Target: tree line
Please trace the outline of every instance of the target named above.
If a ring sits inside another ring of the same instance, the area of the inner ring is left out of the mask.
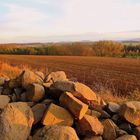
[[[78,56],[100,56],[119,57],[139,57],[140,55],[140,44],[134,45],[130,44],[126,44],[128,45],[119,42],[109,41],[100,41],[96,42],[83,42],[65,43],[47,43],[21,44],[0,44],[0,54],[13,54],[32,55],[57,55]]]

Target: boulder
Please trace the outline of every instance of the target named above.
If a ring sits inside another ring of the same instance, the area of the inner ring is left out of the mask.
[[[4,95],[8,95],[12,94],[12,89],[8,87],[6,87],[5,89],[4,87],[2,94]]]
[[[113,122],[112,120],[108,119],[107,119],[102,122],[102,123],[104,127],[104,129],[103,136],[104,140],[115,140],[117,136],[116,131],[116,126]]]
[[[5,78],[4,77],[0,77],[0,86],[3,86],[5,82]]]
[[[64,91],[65,92],[71,92],[73,95],[74,96],[83,102],[90,105],[91,103],[97,100],[96,94],[88,87],[85,85],[81,83],[77,82],[73,83],[75,82],[65,81],[56,81],[52,86],[57,89],[60,90]]]
[[[136,126],[139,126],[140,124],[140,102],[136,101],[131,101],[127,102],[123,104],[122,105],[120,109],[119,114],[121,116],[127,121],[132,124]]]
[[[1,85],[0,87],[0,95],[1,95],[3,91],[3,87]]]
[[[122,135],[127,135],[128,133],[126,131],[119,129],[116,130],[117,137],[124,136]]]
[[[8,96],[4,95],[0,95],[0,109],[2,109],[10,102],[10,98]]]
[[[51,126],[46,126],[38,130],[33,137],[33,140],[79,140],[79,139],[74,129],[68,126],[60,126],[55,125]]]
[[[34,120],[32,111],[28,105],[25,103],[20,102],[16,103],[10,103],[5,107],[3,111],[0,115],[0,139],[3,140],[26,140],[30,134],[31,128]]]
[[[111,119],[113,120],[115,124],[121,124],[123,121],[119,115],[118,114],[114,114]]]
[[[98,118],[94,116],[84,115],[84,117],[76,123],[76,127],[77,133],[83,136],[99,135],[102,135],[103,133],[103,127],[102,123],[98,120]]]
[[[32,83],[34,84],[29,84],[27,88],[26,96],[29,101],[37,102],[44,98],[45,94],[45,91],[43,86],[38,84]]]
[[[62,107],[56,105],[52,103],[48,108],[46,111],[42,120],[43,125],[57,125],[72,126],[73,124],[73,118],[71,114],[65,109]]]
[[[62,94],[59,100],[61,105],[69,110],[75,117],[75,118],[80,119],[84,118],[83,117],[86,113],[88,109],[88,105],[87,105],[76,98],[69,92],[65,92],[67,93]]]
[[[19,79],[11,79],[9,82],[9,87],[13,89],[13,88],[17,88],[21,86],[21,83],[17,80]]]
[[[41,78],[43,81],[45,78],[45,77],[44,73],[40,71],[36,71],[35,74]]]
[[[35,124],[39,122],[39,120],[40,122],[44,114],[46,109],[46,105],[44,104],[39,104],[39,103],[35,105],[32,107],[32,109],[34,117],[34,123],[32,124]]]
[[[130,124],[128,123],[121,123],[119,126],[120,129],[124,130],[129,133],[132,133],[132,128]]]
[[[103,110],[98,110],[101,114],[101,118],[106,119],[107,119],[111,118],[110,114]]]
[[[89,109],[88,110],[86,113],[87,115],[94,116],[98,118],[102,117],[101,116],[101,113],[97,111]]]
[[[20,97],[20,100],[24,102],[26,102],[28,100],[26,96],[26,92],[23,92]]]
[[[133,133],[137,138],[139,140],[140,140],[140,126],[136,127],[133,131]]]
[[[120,105],[116,103],[112,102],[108,102],[107,107],[108,112],[111,113],[118,113],[119,109],[120,109]]]
[[[122,136],[117,138],[116,140],[136,140],[138,139],[134,136],[136,135],[124,135]]]
[[[22,86],[26,89],[29,84],[35,83],[42,84],[43,82],[43,80],[39,77],[41,76],[39,76],[33,72],[29,70],[24,70],[18,78]]]
[[[55,100],[51,99],[46,99],[41,102],[41,103],[46,105],[50,105],[51,103],[55,103]]]
[[[87,137],[82,140],[102,140],[104,139],[100,136],[93,136],[91,137]]]
[[[57,72],[52,72],[46,77],[45,82],[48,83],[46,82],[53,83],[57,81],[61,81],[68,80],[66,75],[64,71],[55,71]]]

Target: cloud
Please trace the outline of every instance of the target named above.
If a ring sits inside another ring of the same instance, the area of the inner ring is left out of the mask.
[[[0,13],[2,20],[0,20],[0,26],[1,36],[10,37],[14,36],[14,38],[24,36],[29,36],[34,38],[39,37],[55,36],[74,35],[74,34],[105,33],[125,31],[134,30],[140,30],[140,0],[58,0],[42,0],[26,0],[22,2],[19,0],[13,0],[13,2],[8,2],[8,0],[4,0],[7,1],[4,5],[7,9],[3,15]],[[0,4],[0,9],[2,6]],[[20,1],[20,3],[18,2],[16,1]],[[123,35],[126,36],[126,34]]]
[[[129,30],[133,30],[140,29],[140,3],[134,4],[136,3],[131,3],[127,0],[121,1],[123,0],[89,0],[70,0],[72,1],[67,1],[67,6],[66,4],[64,8],[65,14],[63,20],[61,20],[57,23],[58,27],[55,27],[56,31],[61,32],[65,34],[74,33],[94,32],[112,32]]]

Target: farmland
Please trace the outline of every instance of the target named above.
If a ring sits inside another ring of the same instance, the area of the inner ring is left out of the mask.
[[[66,56],[37,56],[29,55],[31,56],[23,55],[0,55],[0,61],[5,62],[7,62],[14,66],[21,66],[25,65],[32,68],[32,69],[46,71],[50,71],[48,72],[61,70],[65,71],[69,78],[73,78],[75,81],[77,77],[78,82],[79,81],[87,84],[93,88],[94,90],[98,91],[102,88],[110,89],[114,94],[121,95],[128,95],[136,89],[140,89],[140,60],[127,58],[116,58],[102,57],[98,57]]]

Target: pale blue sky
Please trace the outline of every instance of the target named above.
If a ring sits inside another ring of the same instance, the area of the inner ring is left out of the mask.
[[[140,30],[140,0],[0,0],[0,41],[19,41],[23,38],[37,39],[44,38],[50,36],[58,36],[86,34],[90,33],[107,34],[111,34],[115,32],[130,31],[135,31]],[[136,37],[139,37],[140,33],[136,33]]]

